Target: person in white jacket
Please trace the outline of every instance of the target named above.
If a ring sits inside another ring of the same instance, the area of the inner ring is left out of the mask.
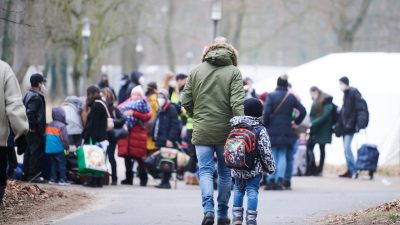
[[[6,144],[10,133],[10,126],[15,135],[14,141],[18,149],[18,154],[22,154],[25,150],[27,146],[25,136],[29,128],[28,121],[22,100],[22,96],[18,81],[10,66],[5,62],[0,60],[0,206],[2,205],[7,179],[7,175],[6,171],[8,158],[7,157],[7,151],[13,151],[14,149]]]

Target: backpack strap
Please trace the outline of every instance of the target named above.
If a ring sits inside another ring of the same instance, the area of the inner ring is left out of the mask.
[[[107,113],[108,117],[108,118],[112,118],[107,106],[106,105],[103,101],[99,100],[95,100],[95,102],[97,102],[103,105]]]
[[[274,109],[272,113],[273,114],[275,114],[281,107],[288,97],[290,93],[289,92],[288,90],[286,93],[279,103]]]

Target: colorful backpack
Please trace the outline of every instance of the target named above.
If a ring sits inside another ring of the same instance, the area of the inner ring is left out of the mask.
[[[241,126],[235,128],[231,131],[225,144],[225,148],[224,155],[226,165],[228,168],[246,170],[250,171],[254,169],[256,165],[254,164],[257,153],[257,133],[255,128],[250,126]]]

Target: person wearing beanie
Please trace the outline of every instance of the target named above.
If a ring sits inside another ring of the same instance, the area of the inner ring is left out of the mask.
[[[351,145],[354,134],[358,132],[361,128],[358,123],[363,122],[368,124],[368,110],[365,103],[365,108],[359,106],[364,106],[364,104],[359,104],[363,101],[361,93],[355,88],[350,86],[350,82],[348,77],[344,76],[339,79],[339,86],[341,90],[344,93],[343,104],[339,113],[339,117],[334,129],[335,133],[337,137],[343,137],[344,151],[347,167],[347,171],[338,176],[344,178],[357,178],[357,170],[353,153],[352,152]]]
[[[24,161],[23,159],[24,169],[24,180],[28,181],[32,180],[32,182],[43,183],[44,181],[43,175],[42,166],[45,161],[45,140],[46,118],[46,105],[44,96],[46,79],[40,74],[35,73],[30,77],[31,89],[28,91],[23,100],[25,106],[29,124],[29,131],[27,137],[28,148],[24,155]]]
[[[0,60],[0,118],[4,118],[0,122],[0,199],[0,211],[3,204],[3,198],[7,181],[7,162],[11,160],[9,157],[11,151],[15,152],[13,144],[8,142],[15,142],[17,148],[18,154],[22,154],[25,150],[27,148],[26,137],[29,127],[28,121],[22,100],[22,96],[17,78],[9,65],[5,62]],[[10,137],[12,132],[14,137]]]
[[[295,136],[292,127],[293,120],[298,125],[301,123],[306,115],[306,111],[304,107],[296,97],[288,91],[288,75],[283,75],[278,78],[276,90],[270,93],[267,97],[264,109],[264,122],[270,136],[272,151],[276,165],[276,170],[275,174],[267,178],[267,184],[264,190],[282,190],[284,177],[286,172],[288,151],[290,151],[293,147],[294,140]],[[298,116],[293,119],[293,112],[295,109],[299,112]]]
[[[165,147],[172,148],[177,147],[175,142],[179,141],[180,133],[180,122],[178,119],[178,114],[175,106],[170,103],[169,98],[169,93],[166,89],[161,89],[158,93],[157,100],[159,108],[156,119],[153,131],[153,138],[157,147],[160,148]],[[167,189],[172,189],[169,181],[171,177],[171,172],[162,172],[162,179],[160,184],[156,186],[156,188]]]
[[[280,76],[277,81],[277,86],[279,87],[288,88],[289,84],[288,79],[288,75],[286,74],[284,74]]]
[[[232,117],[244,115],[243,101],[245,97],[241,72],[238,68],[238,52],[228,43],[226,38],[219,37],[216,42],[207,47],[203,53],[202,62],[191,71],[185,86],[182,97],[182,105],[189,116],[193,118],[193,131],[192,142],[196,149],[199,167],[199,174],[201,190],[201,196],[204,216],[201,224],[214,224],[215,217],[217,217],[217,224],[227,225],[231,222],[228,213],[231,184],[230,170],[225,166],[224,159],[224,145],[231,129],[229,121]],[[214,203],[214,171],[215,163],[213,159],[215,154],[217,155],[218,169],[218,194],[217,203]],[[214,206],[218,207],[217,211]]]
[[[127,74],[122,74],[120,82],[120,88],[118,94],[118,104],[120,104],[129,98],[130,94],[129,92],[128,94],[128,88],[130,84],[130,82],[129,78]]]
[[[260,118],[263,113],[263,105],[258,99],[254,98],[244,100],[244,110],[245,116],[238,116],[231,119],[231,124],[234,128],[241,127],[246,127],[254,129],[256,136],[257,143],[254,151],[256,151],[255,157],[253,163],[253,169],[249,170],[241,169],[231,169],[231,175],[235,181],[234,185],[233,212],[233,224],[242,224],[244,218],[243,213],[244,213],[243,202],[246,191],[248,196],[246,215],[246,224],[256,224],[258,199],[258,191],[263,174],[273,174],[275,170],[275,165],[271,150],[269,137],[266,129],[262,123]],[[229,138],[226,145],[229,146]]]

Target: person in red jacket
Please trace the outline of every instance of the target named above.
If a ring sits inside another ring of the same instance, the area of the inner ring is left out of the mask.
[[[133,167],[134,159],[138,164],[138,170],[140,181],[140,186],[146,186],[148,179],[145,164],[144,166],[143,160],[147,155],[147,123],[151,118],[152,114],[150,110],[148,113],[143,113],[133,110],[128,110],[124,112],[124,116],[132,116],[139,120],[129,131],[129,135],[125,138],[118,140],[118,156],[126,158],[125,159],[126,175],[126,179],[121,181],[121,184],[128,185],[133,185]],[[119,105],[118,108],[121,109],[126,103],[139,100],[145,98],[144,92],[142,88],[137,87],[132,90],[130,98],[124,102]]]

